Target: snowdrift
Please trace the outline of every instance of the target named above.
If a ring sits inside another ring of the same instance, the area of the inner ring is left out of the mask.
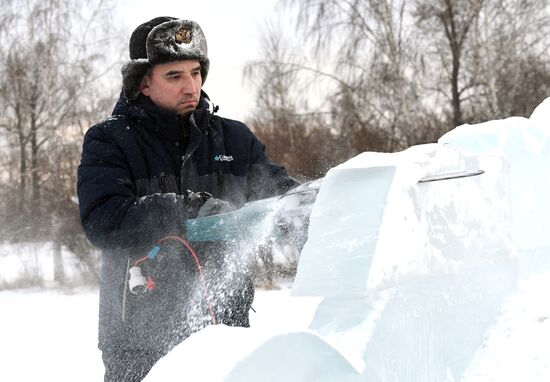
[[[439,143],[413,147],[400,153],[364,153],[329,171],[324,179],[311,214],[307,241],[301,255],[297,274],[292,291],[292,302],[280,316],[282,322],[289,322],[294,310],[303,303],[311,309],[311,322],[300,327],[249,328],[211,327],[197,333],[176,348],[155,366],[146,381],[187,379],[195,375],[210,381],[459,381],[466,373],[504,302],[517,287],[518,278],[527,273],[550,268],[550,262],[545,255],[550,247],[550,236],[545,234],[550,212],[545,196],[550,194],[549,166],[550,144],[547,122],[550,118],[550,103],[548,99],[536,109],[530,119],[515,118],[459,127],[440,138]],[[419,183],[425,176],[461,173],[465,171],[484,172],[478,175]]]

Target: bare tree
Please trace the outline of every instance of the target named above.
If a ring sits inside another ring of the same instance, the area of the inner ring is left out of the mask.
[[[290,46],[284,36],[274,24],[269,24],[263,34],[262,47],[262,59],[248,64],[244,70],[245,77],[257,87],[256,105],[258,113],[253,117],[266,128],[284,129],[286,138],[281,144],[287,146],[289,151],[295,151],[294,127],[297,116],[298,102],[300,102],[296,94],[299,83],[300,67],[295,57],[297,52],[292,52]]]
[[[293,175],[305,179],[318,178],[339,159],[342,153],[350,154],[349,147],[337,146],[342,141],[335,131],[327,127],[329,113],[318,110],[311,103],[319,102],[321,97],[311,97],[309,90],[313,87],[323,90],[317,75],[324,74],[308,65],[303,54],[297,47],[292,45],[292,35],[287,35],[281,24],[269,24],[263,33],[261,59],[248,64],[245,70],[245,77],[257,88],[256,109],[249,123],[263,142],[267,145],[268,154],[276,161],[285,164]],[[322,146],[323,150],[318,149]]]
[[[313,46],[314,57],[318,61],[325,57],[333,58],[329,69],[317,70],[319,76],[332,78],[335,84],[328,96],[333,122],[349,140],[355,142],[358,150],[375,150],[392,151],[404,148],[410,137],[410,127],[425,110],[422,91],[417,82],[416,58],[417,53],[415,36],[412,32],[411,3],[404,0],[307,0],[303,1],[289,0],[285,2],[298,9],[297,28]],[[369,135],[368,139],[356,139]]]
[[[54,267],[58,280],[62,281],[64,274],[60,254],[61,244],[76,251],[78,256],[89,253],[85,238],[79,227],[75,185],[76,168],[79,162],[84,126],[88,127],[99,109],[104,113],[109,110],[103,100],[114,98],[113,88],[105,85],[104,76],[114,65],[118,66],[117,57],[123,53],[116,24],[112,22],[114,3],[110,0],[86,0],[75,2],[68,0],[0,0],[0,101],[4,107],[0,112],[0,141],[7,144],[8,152],[3,155],[0,170],[0,195],[5,202],[2,213],[8,223],[0,227],[5,240],[28,240],[53,239],[58,249],[54,257]],[[92,257],[83,257],[83,263],[95,274]],[[111,62],[111,67],[105,65],[105,61]]]
[[[545,0],[509,0],[504,2],[498,1],[487,1],[474,28],[466,63],[468,69],[481,85],[472,98],[476,104],[470,103],[471,114],[483,119],[503,118],[512,115],[528,116],[539,103],[548,95],[550,90],[548,50],[550,43],[547,37],[550,32],[550,4]]]
[[[48,144],[59,130],[74,123],[79,113],[79,103],[85,94],[85,90],[100,74],[95,66],[108,46],[103,45],[110,41],[103,36],[98,37],[98,30],[103,30],[110,17],[111,5],[106,1],[84,1],[77,4],[67,0],[2,0],[2,25],[0,31],[0,98],[5,107],[0,120],[0,128],[15,137],[19,154],[18,209],[24,216],[30,214],[30,205],[35,214],[39,212],[42,205],[41,191],[43,178],[48,171],[41,171],[42,154],[52,148]]]
[[[463,123],[462,109],[461,105],[463,94],[469,89],[477,85],[473,80],[462,75],[462,65],[465,46],[471,30],[477,21],[480,13],[486,0],[421,0],[417,2],[416,11],[420,25],[425,24],[426,35],[436,35],[439,40],[435,47],[442,64],[441,66],[447,77],[443,84],[450,84],[450,93],[438,85],[437,89],[449,97],[452,106],[453,124],[457,126]]]
[[[548,88],[524,81],[529,74],[535,72],[544,79],[546,55],[548,47],[547,36],[550,28],[549,5],[546,0],[417,0],[415,13],[417,24],[422,34],[424,46],[422,55],[430,72],[437,74],[426,78],[427,85],[436,92],[445,96],[451,106],[452,114],[452,124],[450,128],[465,123],[513,115],[519,111],[514,105],[520,103],[525,104],[529,86],[534,85],[538,88],[535,97],[532,93],[528,97],[530,106],[521,109],[532,109],[544,96]]]

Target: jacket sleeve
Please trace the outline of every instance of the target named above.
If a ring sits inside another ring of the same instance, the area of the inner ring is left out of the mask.
[[[83,229],[91,243],[101,248],[123,248],[150,244],[166,235],[182,232],[185,218],[195,216],[197,211],[186,204],[183,196],[174,194],[154,194],[141,197],[137,196],[136,188],[124,153],[109,134],[96,125],[90,129],[84,139],[81,163],[78,169],[77,186],[81,222]]]
[[[291,189],[299,185],[298,181],[289,175],[285,167],[272,163],[265,153],[265,146],[255,135],[251,133],[250,142],[250,151],[251,164],[249,169],[248,178],[249,191],[248,200],[255,200],[274,196],[282,194]]]

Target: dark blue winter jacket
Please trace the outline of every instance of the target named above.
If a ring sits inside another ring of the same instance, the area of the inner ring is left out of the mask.
[[[121,97],[110,118],[90,128],[84,139],[82,158],[78,171],[78,193],[82,226],[89,240],[103,251],[101,276],[99,345],[102,350],[138,349],[166,351],[201,326],[196,314],[191,319],[190,310],[205,309],[201,293],[197,292],[197,267],[187,250],[176,242],[163,247],[160,256],[148,266],[155,279],[155,290],[137,295],[128,292],[128,269],[138,259],[146,255],[155,242],[167,236],[185,237],[184,221],[197,215],[197,207],[187,202],[186,191],[207,191],[217,198],[231,202],[238,207],[249,201],[280,194],[297,185],[283,167],[271,163],[264,152],[264,146],[243,123],[219,117],[210,111],[206,99],[202,98],[198,108],[187,118],[159,109],[144,95],[132,103]],[[208,282],[219,296],[213,298],[221,323],[246,326],[253,292],[248,278],[224,273],[222,264],[228,252],[235,249],[224,243],[200,243],[194,247],[206,270]],[[226,277],[231,282],[221,282]]]

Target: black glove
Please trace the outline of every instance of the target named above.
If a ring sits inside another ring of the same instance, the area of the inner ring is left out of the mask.
[[[185,197],[185,202],[187,213],[189,217],[196,217],[200,209],[204,204],[208,200],[212,198],[212,196],[210,193],[202,191],[200,192],[194,192],[187,189]]]
[[[212,197],[203,203],[198,212],[198,217],[203,217],[225,213],[230,212],[235,210],[236,208],[232,203],[219,199]]]

